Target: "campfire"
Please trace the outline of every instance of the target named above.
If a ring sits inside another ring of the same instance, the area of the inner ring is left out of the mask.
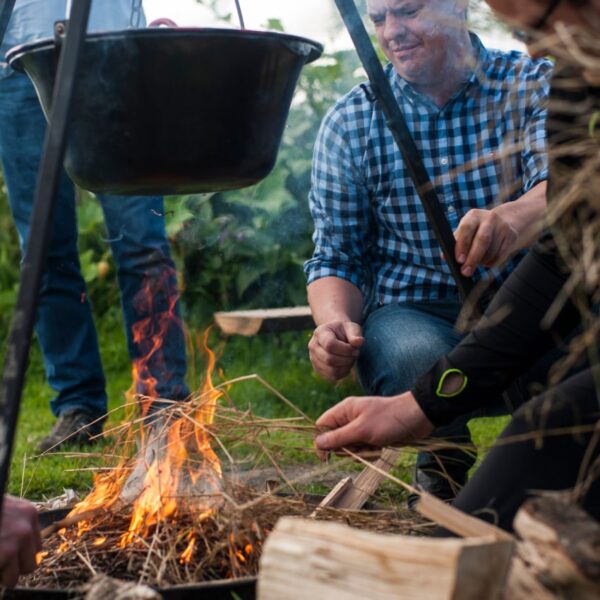
[[[202,336],[201,347],[208,361],[201,390],[190,400],[177,402],[157,398],[147,363],[159,350],[164,333],[174,320],[172,309],[156,331],[137,330],[136,337],[147,341],[147,356],[134,365],[128,419],[105,433],[113,441],[114,454],[107,457],[107,467],[96,475],[92,491],[66,517],[45,531],[47,538],[38,571],[25,580],[26,587],[65,589],[80,586],[99,573],[160,587],[256,575],[263,544],[281,516],[309,516],[315,509],[315,498],[303,493],[314,478],[312,473],[332,468],[315,466],[312,444],[314,424],[297,409],[298,416],[281,419],[266,419],[236,407],[229,395],[230,387],[250,381],[259,382],[267,392],[294,406],[256,374],[213,385],[216,356],[208,345],[209,330]],[[418,527],[415,516],[387,511],[345,511],[320,509],[318,519],[339,520],[366,529],[407,533]],[[277,461],[283,439],[301,452],[301,462],[314,462],[300,475]],[[268,470],[276,480],[251,484],[249,475]],[[138,389],[146,390],[149,395],[139,396]]]
[[[122,457],[114,468],[96,477],[94,489],[64,520],[53,527],[53,533],[48,537],[39,570],[27,580],[27,586],[63,589],[81,585],[93,576],[102,573],[125,580],[136,580],[160,587],[256,575],[263,544],[281,516],[309,516],[315,508],[315,498],[302,493],[302,482],[311,482],[310,470],[296,482],[288,478],[284,467],[274,462],[269,472],[279,472],[280,495],[269,489],[248,485],[245,474],[257,472],[275,454],[278,435],[297,436],[298,441],[309,453],[312,427],[301,418],[273,420],[262,419],[216,400],[226,400],[226,391],[215,389],[208,382],[206,390],[188,403],[172,405],[144,426],[146,419],[129,426],[124,441],[116,446],[121,453],[137,436],[142,446],[132,457]],[[417,528],[415,515],[378,511],[358,511],[354,513],[332,509],[319,510],[319,519],[338,520],[370,530],[408,532]]]

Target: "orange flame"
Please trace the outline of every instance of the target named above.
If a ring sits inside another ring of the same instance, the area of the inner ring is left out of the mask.
[[[196,547],[196,539],[192,532],[188,536],[189,543],[187,547],[184,551],[180,556],[179,560],[180,564],[186,564],[190,563],[193,557],[193,554]]]
[[[136,295],[135,302],[136,308],[143,314],[148,315],[132,325],[132,340],[143,356],[133,362],[134,382],[137,392],[142,393],[150,400],[158,397],[157,388],[159,382],[152,371],[156,371],[157,367],[164,371],[164,358],[161,353],[167,334],[174,328],[182,329],[182,324],[176,313],[176,308],[179,296],[173,282],[177,279],[174,270],[167,269],[158,277],[147,277],[142,290]],[[156,297],[167,297],[168,308],[160,311],[156,303]],[[144,407],[147,411],[150,402],[146,402]],[[170,375],[163,372],[163,376]]]
[[[217,403],[223,392],[215,389],[212,383],[212,374],[216,364],[215,354],[208,347],[209,329],[204,333],[202,344],[208,359],[207,374],[199,399],[191,402],[174,403],[173,407],[153,415],[151,423],[141,433],[141,447],[136,456],[131,459],[125,456],[113,470],[100,474],[95,478],[93,490],[71,513],[78,514],[101,508],[122,511],[131,505],[132,513],[127,532],[122,534],[118,546],[125,547],[148,535],[157,524],[168,520],[175,521],[180,514],[192,514],[196,523],[201,522],[214,513],[223,501],[221,493],[222,477],[221,464],[211,445],[209,428],[214,422]],[[156,393],[157,381],[148,368],[148,363],[160,352],[165,334],[177,318],[174,313],[177,297],[169,301],[169,310],[156,320],[145,319],[135,324],[133,332],[135,343],[149,348],[144,358],[136,361],[133,368],[134,388],[147,390],[148,394],[143,410],[144,417]],[[191,531],[187,537],[187,546],[178,559],[182,564],[190,563],[198,542]],[[148,284],[143,292],[149,296],[145,301],[151,305],[153,291]],[[79,536],[89,530],[89,522],[79,523]],[[132,443],[134,437],[132,427],[127,442]],[[100,545],[106,541],[99,537],[94,543]]]

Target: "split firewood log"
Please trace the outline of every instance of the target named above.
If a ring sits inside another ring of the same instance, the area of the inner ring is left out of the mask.
[[[492,537],[464,539],[454,538],[438,539],[376,533],[354,529],[342,524],[287,517],[280,520],[264,546],[259,571],[258,600],[313,600],[317,598],[334,598],[338,600],[390,600],[394,599],[413,600],[497,600],[502,596],[513,548],[513,540],[498,540]]]
[[[520,538],[511,569],[505,595],[505,600],[563,600],[597,600],[600,596],[600,524],[575,505],[555,496],[545,496],[528,501],[519,511],[514,524],[515,530]]]

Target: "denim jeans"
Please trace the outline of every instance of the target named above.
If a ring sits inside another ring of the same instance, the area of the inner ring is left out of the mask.
[[[365,340],[357,362],[357,370],[360,383],[369,395],[394,395],[411,389],[417,377],[425,372],[441,357],[450,351],[463,337],[453,328],[460,311],[460,303],[454,299],[445,299],[440,301],[388,305],[372,311],[366,319],[363,332]],[[417,470],[416,481],[432,492],[444,496],[452,495],[465,483],[468,471],[474,464],[476,457],[475,452],[450,447],[434,452],[419,452],[417,459]],[[473,415],[468,415],[447,426],[436,429],[431,436],[450,441],[454,444],[467,445],[472,442],[467,424]],[[493,408],[493,415],[503,411]]]
[[[77,246],[77,228],[74,186],[63,171],[53,217],[52,234],[41,292],[35,331],[42,349],[48,382],[57,395],[50,403],[55,416],[75,407],[84,410],[94,417],[104,414],[107,409],[105,381],[91,309],[80,267]],[[153,341],[145,336],[137,342],[132,335],[133,324],[144,322],[155,328],[173,302],[175,315],[179,316],[179,306],[174,301],[176,290],[176,276],[165,233],[163,202],[162,197],[130,197],[100,196],[108,234],[108,239],[116,264],[129,353],[133,361],[146,354]],[[24,74],[14,73],[0,80],[0,157],[11,209],[23,251],[27,242],[36,182],[46,128],[46,122],[32,84]],[[149,374],[158,380],[156,395],[171,399],[183,399],[189,394],[185,382],[186,361],[184,333],[177,324],[167,327],[164,347],[153,354],[149,364]],[[146,301],[142,288],[149,284],[151,302]],[[144,393],[150,391],[140,383],[137,391]]]

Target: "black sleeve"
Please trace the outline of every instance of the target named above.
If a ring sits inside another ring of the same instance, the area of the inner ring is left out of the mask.
[[[576,327],[580,320],[579,312],[570,301],[566,302],[550,326],[544,327],[542,321],[558,296],[568,277],[565,265],[561,259],[552,235],[546,234],[520,263],[495,296],[483,317],[467,337],[427,373],[418,379],[412,391],[418,403],[433,424],[439,426],[453,421],[456,417],[488,404],[500,402],[503,391],[520,375],[524,373],[563,338]],[[452,371],[463,373],[465,385],[459,391],[451,396],[443,394],[441,389],[445,376]]]

